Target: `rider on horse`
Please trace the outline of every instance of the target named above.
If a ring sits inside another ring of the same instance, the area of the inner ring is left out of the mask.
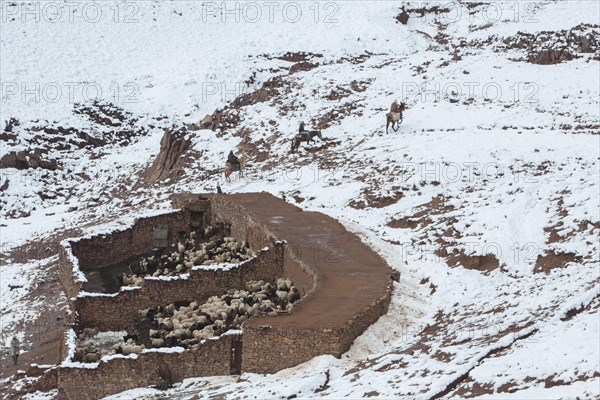
[[[239,171],[240,169],[240,161],[238,157],[234,155],[233,151],[230,151],[227,161],[230,165],[231,164],[233,172],[234,171]]]

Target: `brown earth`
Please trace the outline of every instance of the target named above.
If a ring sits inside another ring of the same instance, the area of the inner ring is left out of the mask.
[[[473,269],[478,271],[487,272],[491,271],[499,267],[499,261],[494,254],[478,255],[466,255],[462,249],[461,250],[448,256],[447,261],[449,266],[453,267],[456,266],[462,266],[467,269]]]
[[[553,251],[549,251],[546,255],[539,255],[537,259],[535,264],[534,273],[540,273],[542,272],[547,273],[556,268],[561,268],[565,267],[568,263],[577,261],[582,259],[582,257],[578,256],[574,253],[558,253]]]
[[[380,195],[374,192],[374,190],[370,188],[363,190],[362,195],[365,199],[351,200],[348,204],[349,206],[356,209],[363,209],[367,207],[380,208],[386,207],[396,203],[405,196],[401,189],[397,187],[392,188],[393,192],[391,195]]]

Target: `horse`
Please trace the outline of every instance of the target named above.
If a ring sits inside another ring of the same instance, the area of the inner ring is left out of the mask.
[[[239,171],[240,177],[244,177],[243,171],[246,163],[246,159],[243,155],[239,160],[239,166],[233,164],[229,162],[226,162],[224,170],[225,177],[228,182],[230,182],[230,175],[234,172]]]
[[[402,102],[399,107],[399,112],[395,113],[390,112],[386,114],[386,133],[388,133],[388,129],[391,123],[393,131],[396,132],[399,128],[399,124],[402,123],[403,119],[403,111],[405,111],[406,107],[404,103]]]
[[[303,142],[307,142],[307,143],[311,142],[316,143],[315,139],[313,138],[317,137],[321,140],[323,140],[321,133],[321,130],[315,130],[313,131],[300,133],[295,135],[292,140],[291,153],[293,153],[299,146]]]

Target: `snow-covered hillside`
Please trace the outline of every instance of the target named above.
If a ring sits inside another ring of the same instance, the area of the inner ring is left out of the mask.
[[[416,2],[384,1],[261,2],[119,1],[0,2],[0,67],[2,127],[0,309],[2,342],[17,330],[25,341],[24,362],[44,364],[39,348],[59,339],[38,334],[65,312],[65,299],[56,288],[56,253],[61,239],[124,225],[141,214],[169,209],[169,194],[190,191],[271,192],[302,208],[322,212],[340,220],[402,273],[388,313],[371,326],[340,360],[326,355],[277,374],[189,379],[165,393],[149,388],[126,392],[110,398],[392,398],[425,399],[450,398],[553,399],[596,398],[600,397],[600,269],[598,236],[600,232],[600,6],[596,1]],[[181,132],[185,146],[173,165],[155,165],[165,130]],[[245,177],[226,182],[221,171],[229,150],[249,158]],[[324,137],[290,154],[291,141],[301,120]],[[385,132],[385,116],[394,98],[407,104],[400,130]],[[16,388],[25,382],[7,379],[16,371],[2,352],[2,386]],[[205,115],[213,114],[215,129],[199,129]],[[166,179],[153,179],[157,167]]]

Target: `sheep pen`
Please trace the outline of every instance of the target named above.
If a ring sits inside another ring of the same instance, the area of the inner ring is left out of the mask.
[[[123,332],[121,336],[117,334],[101,333],[87,327],[80,336],[76,346],[75,361],[89,363],[98,362],[102,357],[117,354],[137,354],[148,348],[158,348],[181,347],[185,349],[195,349],[208,339],[219,336],[230,330],[241,329],[244,322],[253,316],[262,314],[273,315],[291,310],[293,306],[301,297],[299,290],[294,286],[290,279],[278,278],[272,282],[258,281],[248,281],[243,289],[230,289],[220,296],[212,296],[204,303],[184,301],[138,311],[141,319],[135,325],[135,329],[130,332]],[[113,342],[99,340],[99,338],[113,338]]]
[[[145,276],[159,277],[164,276],[176,276],[187,272],[195,266],[206,266],[227,263],[237,264],[255,258],[256,254],[249,246],[247,242],[238,242],[232,237],[224,236],[218,228],[208,226],[202,231],[193,231],[186,235],[182,235],[181,240],[165,249],[155,249],[155,254],[148,257],[141,257],[141,261],[129,264],[130,274],[122,274],[122,285],[131,287],[141,286]]]

